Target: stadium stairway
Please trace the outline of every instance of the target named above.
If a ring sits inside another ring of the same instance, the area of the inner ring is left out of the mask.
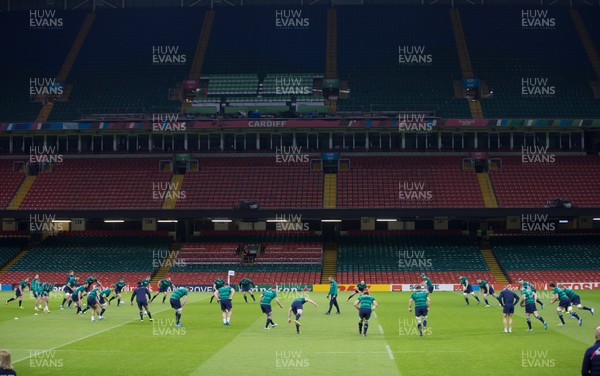
[[[14,210],[18,209],[36,180],[37,176],[26,176],[8,205],[8,209]]]
[[[598,79],[600,80],[600,58],[588,31],[583,21],[579,12],[575,8],[570,10],[571,17],[576,28],[585,50],[592,65],[595,73]],[[596,96],[599,97],[600,93],[596,93]]]
[[[211,10],[205,13],[195,52],[194,57],[188,78],[190,80],[199,80],[201,75],[202,67],[203,66],[214,20],[215,15],[215,11]],[[191,103],[184,101],[179,112],[184,113],[191,107]]]
[[[484,117],[482,107],[480,101],[476,101],[472,100],[468,102],[471,113],[472,118],[477,119],[481,119]]]
[[[4,265],[0,268],[0,275],[6,272],[15,264],[29,252],[30,248],[26,245],[12,258]]]
[[[336,208],[337,204],[337,174],[324,174],[324,208]]]
[[[321,280],[321,284],[329,284],[328,277],[331,276],[336,278],[337,264],[337,247],[336,243],[327,243],[324,248],[323,261]]]
[[[488,173],[477,173],[477,177],[481,190],[486,208],[497,208],[498,206],[497,200],[494,191],[493,187],[491,183],[491,180]]]
[[[165,259],[161,261],[162,263],[157,270],[153,273],[151,281],[151,285],[158,284],[159,281],[165,278],[171,267],[177,258],[179,254],[181,247],[181,243],[173,243],[170,248],[168,255]]]
[[[337,10],[335,9],[329,9],[327,13],[326,51],[326,66],[325,79],[338,79],[337,66]],[[337,100],[326,99],[325,104],[329,112],[334,113],[337,109]]]
[[[501,267],[493,252],[488,245],[483,244],[481,249],[481,253],[491,273],[495,279],[497,283],[504,285],[508,284],[509,280],[507,276]]]
[[[463,79],[470,79],[475,78],[472,66],[469,52],[465,37],[459,10],[455,8],[450,10],[450,14],[459,60],[462,73]],[[480,101],[468,101],[472,118],[477,119],[483,118],[483,113]]]
[[[203,22],[194,57],[191,69],[188,78],[190,80],[198,80],[200,77],[211,33],[215,15],[215,11],[211,10],[205,13]]]
[[[162,209],[174,209],[176,205],[177,198],[180,197],[181,189],[185,175],[179,174],[174,174],[171,179],[169,186],[169,190],[165,196],[165,199],[163,203]]]
[[[73,65],[93,24],[96,13],[88,13],[76,38],[61,68],[57,77],[57,82],[61,83],[65,83]],[[54,106],[55,101],[47,101],[42,107],[35,121],[36,122],[44,122],[48,120]],[[70,86],[68,92],[63,92],[63,96],[68,97],[71,89]]]
[[[327,37],[326,64],[326,69],[325,78],[332,79],[338,78],[337,75],[337,13],[336,9],[329,9],[327,13]]]

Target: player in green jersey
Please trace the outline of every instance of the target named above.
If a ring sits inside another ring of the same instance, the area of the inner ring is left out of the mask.
[[[224,285],[212,294],[217,298],[217,304],[219,302],[222,313],[223,325],[230,325],[230,321],[232,312],[232,300],[235,294],[235,289],[230,286],[228,282],[224,282]]]
[[[364,280],[361,280],[356,286],[356,287],[353,293],[347,298],[346,302],[349,302],[352,297],[358,294],[362,294],[367,288],[367,285]]]
[[[126,278],[122,277],[115,283],[115,288],[114,295],[110,298],[108,304],[110,305],[112,300],[117,299],[117,306],[120,306],[121,302],[121,293],[123,289],[126,285],[125,279]]]
[[[143,287],[149,288],[147,289],[150,291],[151,291],[151,287],[150,284],[151,280],[151,276],[149,274],[148,276],[140,281],[140,285]]]
[[[580,296],[571,289],[567,288],[563,285],[558,283],[558,287],[562,289],[567,296],[571,301],[571,304],[576,306],[580,309],[586,310],[591,312],[592,317],[594,314],[594,308],[590,308],[582,305]],[[576,318],[573,316],[571,316],[571,318]]]
[[[103,314],[105,313],[107,306],[107,301],[110,294],[114,292],[116,287],[115,285],[111,285],[109,288],[105,289],[100,292],[100,298],[99,302],[101,306],[100,314],[99,315],[98,319],[101,320],[103,319]]]
[[[337,283],[331,275],[328,279],[330,283],[330,288],[327,295],[327,298],[330,299],[329,304],[329,310],[324,314],[329,315],[330,315],[332,307],[335,306],[337,310],[337,314],[340,314],[340,310],[339,306],[337,302],[338,289],[338,285]]]
[[[63,293],[64,291],[65,295],[61,304],[61,310],[64,310],[64,306],[67,302],[68,300],[68,308],[70,308],[71,302],[71,295],[73,292],[76,285],[76,278],[74,275],[74,271],[70,271],[67,276],[66,282],[63,288]]]
[[[463,295],[467,305],[470,305],[468,297],[469,293],[470,294],[476,299],[478,303],[476,304],[480,304],[480,300],[479,298],[474,292],[471,284],[466,276],[460,276],[459,274],[458,279],[460,280],[460,284],[462,287],[463,291]]]
[[[536,305],[536,293],[532,291],[532,290],[528,288],[524,288],[522,291],[522,295],[521,306],[525,307],[525,311],[526,319],[528,327],[528,331],[531,332],[532,328],[530,315],[533,314],[535,318],[542,322],[544,329],[547,329],[547,323],[539,313],[538,313]]]
[[[174,290],[176,288],[171,281],[171,277],[167,277],[169,278],[164,279],[159,282],[158,291],[152,298],[151,301],[152,303],[156,297],[161,293],[163,293],[163,298],[162,303],[164,304],[165,302],[168,290],[170,287]]]
[[[542,310],[544,309],[544,303],[538,298],[537,291],[535,287],[532,283],[525,281],[521,278],[519,278],[517,282],[521,285],[521,290],[528,288],[529,289],[534,292],[535,298],[535,302],[541,306]]]
[[[18,302],[19,306],[20,309],[24,309],[22,306],[22,299],[23,293],[25,289],[28,285],[29,278],[26,278],[20,282],[15,289],[15,293],[14,297],[7,300],[6,301],[6,305],[10,302],[18,299],[19,303]]]
[[[266,330],[270,329],[269,325],[270,323],[274,328],[278,325],[273,322],[272,318],[271,301],[274,299],[281,309],[283,307],[277,296],[276,285],[272,285],[270,288],[262,293],[259,298],[260,302],[261,311],[267,315],[267,318],[265,328]]]
[[[176,289],[175,289],[170,298],[170,303],[172,308],[176,309],[175,317],[176,315],[176,326],[180,327],[184,325],[180,321],[183,307],[186,303],[188,298],[189,288],[185,287],[181,287]],[[183,302],[180,302],[181,298],[183,298]],[[144,287],[146,286],[141,286]]]
[[[427,292],[422,290],[420,285],[416,285],[416,290],[411,296],[409,300],[408,307],[408,311],[411,312],[413,303],[415,304],[415,316],[417,324],[418,331],[420,336],[424,335],[422,330],[427,328],[427,319],[428,311],[431,302]]]
[[[213,283],[213,292],[216,291],[225,285],[225,281],[221,278],[220,277],[216,279],[215,279]],[[212,302],[216,295],[212,294],[209,303],[213,303]]]
[[[369,325],[368,322],[370,318],[372,311],[377,308],[377,302],[374,297],[370,296],[368,289],[365,289],[362,294],[354,303],[355,308],[359,311],[359,320],[358,324],[359,332],[364,337],[366,337]]]
[[[87,297],[87,305],[85,309],[80,313],[83,314],[88,311],[87,310],[91,309],[92,311],[91,317],[91,321],[95,321],[95,316],[100,314],[100,307],[101,309],[100,300],[100,296],[102,289],[101,283],[99,283],[89,291]],[[88,288],[89,290],[89,285]]]
[[[425,273],[421,273],[420,276],[423,279],[421,283],[423,285],[425,285],[427,290],[430,294],[434,292],[434,286],[431,280]]]
[[[99,281],[97,279],[94,275],[91,275],[86,278],[86,283],[88,287],[88,292],[92,289],[94,284]]]
[[[35,311],[39,311],[42,307],[41,303],[41,299],[40,290],[41,282],[38,274],[35,274],[33,279],[31,280],[30,287],[30,291],[34,298],[35,298],[34,309]]]
[[[72,301],[74,305],[77,309],[76,314],[81,314],[82,310],[82,300],[87,293],[87,283],[84,283],[75,289],[75,290],[71,296]]]
[[[308,298],[307,296],[300,298],[296,299],[292,302],[291,306],[288,311],[288,323],[291,323],[291,313],[294,313],[295,317],[294,322],[296,326],[296,330],[297,334],[300,334],[300,327],[301,325],[299,320],[302,315],[303,311],[303,306],[307,301],[317,307],[317,303]]]
[[[42,300],[44,303],[44,310],[43,308],[44,313],[50,313],[49,306],[48,307],[49,297],[52,292],[54,288],[54,284],[50,282],[45,282],[40,286],[40,290],[39,294],[41,295]]]
[[[243,294],[244,299],[247,304],[248,302],[246,294],[249,293],[255,303],[257,301],[256,300],[253,294],[254,288],[255,288],[255,284],[248,278],[244,278],[239,281],[238,285],[240,290]]]
[[[487,282],[486,280],[478,279],[475,281],[479,284],[480,290],[483,294],[485,305],[486,308],[490,307],[488,299],[488,295],[490,295],[497,299],[500,306],[503,306],[500,302],[499,298],[496,294],[494,289],[492,285]]]
[[[61,305],[61,310],[65,309],[64,308],[64,304],[67,303],[67,308],[69,309],[71,308],[72,300],[72,295],[73,293],[76,288],[77,282],[79,278],[72,275],[71,274],[66,285],[63,289],[65,293],[65,297]]]
[[[560,327],[565,325],[563,314],[563,310],[565,310],[578,320],[579,326],[583,325],[582,324],[582,319],[578,315],[573,309],[570,300],[562,289],[560,289],[554,281],[548,285],[553,289],[554,297],[549,304],[552,304],[558,300],[559,304],[557,308],[557,312],[561,322]]]

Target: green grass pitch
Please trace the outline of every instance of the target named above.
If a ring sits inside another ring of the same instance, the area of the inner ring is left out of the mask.
[[[460,292],[437,292],[431,295],[432,303],[428,321],[429,327],[422,338],[417,335],[413,312],[408,314],[407,305],[410,293],[372,293],[380,305],[370,321],[368,336],[364,338],[358,334],[356,309],[345,300],[349,293],[343,293],[339,298],[342,314],[323,315],[327,308],[325,293],[309,293],[310,298],[319,304],[318,309],[306,302],[302,320],[302,333],[296,336],[293,323],[287,324],[287,310],[292,300],[301,295],[297,293],[279,293],[284,309],[273,304],[274,320],[279,326],[271,330],[264,330],[265,318],[257,303],[245,304],[240,293],[235,295],[231,326],[223,326],[218,305],[208,303],[209,293],[192,293],[182,315],[183,328],[174,328],[174,311],[158,297],[150,307],[155,322],[140,322],[137,307],[129,306],[129,295],[125,305],[109,307],[103,321],[90,322],[89,310],[83,318],[75,315],[73,310],[59,310],[61,296],[52,296],[49,314],[34,315],[32,300],[24,300],[24,309],[17,309],[17,302],[3,303],[12,293],[2,291],[0,311],[0,347],[11,351],[18,375],[83,375],[92,371],[107,375],[259,375],[420,375],[574,375],[579,373],[584,350],[594,342],[594,329],[600,324],[600,291],[582,291],[583,304],[599,309],[599,313],[593,317],[588,311],[578,310],[583,320],[583,326],[579,327],[576,320],[568,318],[566,327],[559,327],[555,304],[539,311],[550,324],[546,332],[539,321],[532,320],[534,332],[528,332],[522,308],[517,307],[513,333],[502,333],[501,310],[492,297],[490,309],[478,304],[471,298],[471,306],[466,306]],[[550,293],[541,291],[540,296],[545,303],[550,301]]]

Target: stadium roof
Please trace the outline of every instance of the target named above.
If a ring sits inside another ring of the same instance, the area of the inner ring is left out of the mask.
[[[591,1],[583,0],[56,0],[52,1],[46,0],[0,0],[0,12],[7,11],[28,11],[34,9],[76,9],[91,10],[127,8],[191,7],[219,7],[264,5],[273,6],[304,6],[319,5],[323,6],[338,5],[450,5],[454,6],[467,5],[498,5],[502,4],[539,6],[600,6],[600,2],[596,0]]]

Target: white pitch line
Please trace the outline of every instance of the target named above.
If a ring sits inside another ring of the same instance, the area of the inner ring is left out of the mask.
[[[125,325],[138,320],[136,319],[132,319],[132,320],[101,330],[97,332],[92,333],[86,336],[78,338],[68,342],[51,348],[43,351],[48,351],[46,352],[52,351],[65,346],[84,340],[105,332]],[[12,362],[17,363],[31,358],[31,354],[28,356]],[[167,311],[171,308],[166,308],[155,313],[157,314],[162,312]],[[206,300],[203,298],[196,301]]]
[[[388,352],[378,351],[374,351],[370,352],[360,351],[359,352],[355,351],[350,351],[346,352],[316,352],[313,354],[384,354]]]
[[[436,351],[428,350],[424,350],[420,351],[416,350],[400,351],[391,351],[391,347],[390,350],[385,352],[381,351],[366,352],[364,351],[356,352],[358,351],[340,352],[316,352],[313,354],[359,354],[357,353],[366,354],[383,354],[391,352],[392,354],[411,353],[465,353],[469,351],[453,350],[434,350]],[[388,344],[386,347],[390,347]]]
[[[396,351],[396,353],[465,353],[468,351],[458,350],[437,350],[433,351],[429,350],[420,350],[422,351],[416,350],[409,350],[405,351]]]
[[[377,319],[377,315],[376,312],[373,312],[373,316],[376,320]]]
[[[379,332],[382,334],[384,334],[384,331],[381,325],[378,325]]]
[[[394,355],[392,351],[390,346],[386,344],[386,348],[389,356],[390,358],[390,360],[394,360]]]
[[[63,344],[59,345],[43,351],[48,352],[55,350],[61,347],[67,346],[74,343],[78,342],[102,333],[127,324],[134,321],[135,320],[131,320],[121,324],[110,327],[83,337],[81,337]],[[12,362],[17,363],[28,359],[31,358],[31,355],[28,356]]]

